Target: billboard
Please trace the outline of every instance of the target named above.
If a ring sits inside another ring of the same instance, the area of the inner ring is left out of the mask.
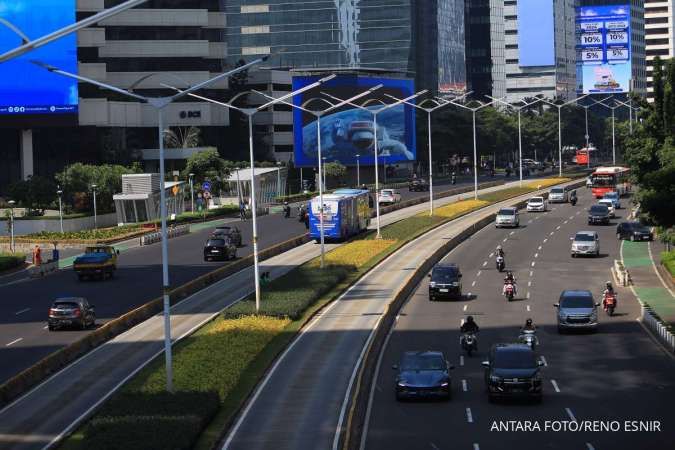
[[[377,132],[378,156],[379,162],[388,164],[416,160],[415,125],[415,116],[414,107],[401,104],[377,114],[377,129],[375,134],[373,115],[368,111],[347,105],[321,117],[320,137],[323,157],[329,162],[338,161],[344,165],[351,166],[355,165],[359,153],[359,163],[363,165],[374,165],[374,137]],[[322,96],[321,91],[341,99],[348,99],[378,84],[384,86],[367,97],[359,100],[360,104],[369,99],[378,99],[385,103],[394,102],[386,94],[402,99],[413,95],[414,83],[409,79],[390,79],[370,77],[360,77],[356,75],[340,75],[316,89],[309,90],[293,97],[294,105],[301,106],[312,98],[324,98],[332,102],[329,98]],[[294,165],[299,166],[317,166],[317,121],[315,116],[294,107],[293,111],[294,137]],[[297,90],[318,80],[320,76],[293,76],[293,91]],[[311,110],[325,109],[328,105],[324,102],[315,100],[304,107]],[[374,102],[366,107],[371,111],[383,107],[380,103]]]
[[[625,93],[630,90],[631,68],[631,50],[630,5],[609,5],[607,6],[589,6],[577,8],[576,17],[577,77],[577,91],[584,94]]]
[[[438,26],[438,35],[436,39],[438,47],[438,92],[442,94],[466,90],[466,64],[465,49],[466,45],[465,32],[464,0],[445,0],[438,2],[437,8]]]
[[[518,17],[518,33],[519,67],[551,66],[555,65],[554,15],[553,0],[519,0],[517,5]]]
[[[30,60],[38,60],[77,74],[77,36],[73,33],[19,57],[0,64],[0,113],[3,117],[0,121],[6,124],[14,115],[17,119],[46,118],[61,115],[75,115],[78,111],[78,90],[76,81],[51,73],[31,63]],[[0,17],[9,21],[32,40],[75,22],[75,0],[0,0]],[[0,24],[0,54],[21,45],[21,38],[7,27]]]

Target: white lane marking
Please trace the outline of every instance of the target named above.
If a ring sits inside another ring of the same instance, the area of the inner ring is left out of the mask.
[[[560,390],[558,385],[556,381],[557,380],[551,379],[551,384],[552,384],[555,391],[555,392],[560,393]]]
[[[489,258],[492,258],[494,254],[494,252],[493,252],[489,254]]]
[[[15,315],[19,315],[26,312],[30,311],[31,308],[26,308],[16,312]]]
[[[467,421],[469,423],[473,423],[473,419],[471,410],[472,409],[467,407],[466,409]]]
[[[561,226],[557,226],[556,229],[556,230],[560,230]]]
[[[531,266],[534,267],[535,265],[535,261],[532,261]]]
[[[508,238],[504,238],[502,242],[507,242]]]
[[[530,271],[529,274],[530,277],[534,276],[533,275],[533,271]]]
[[[508,234],[511,235],[512,235],[516,232],[512,231]]]
[[[528,312],[532,309],[530,309],[530,305],[528,305],[527,304],[526,309]]]
[[[475,286],[476,282],[477,281],[473,281],[471,285],[473,288]]]
[[[439,447],[437,447],[432,441],[430,444],[433,449],[436,450],[440,450]]]
[[[23,338],[17,338],[19,339],[14,339],[16,340],[10,342],[6,344],[6,347],[8,347],[19,342],[23,340]]]
[[[465,304],[463,307],[463,311],[466,311],[468,307],[468,304]]]
[[[579,211],[575,214],[578,215],[582,212],[580,211]]]
[[[461,319],[460,324],[460,328],[464,323],[465,319]]]
[[[534,257],[537,258],[539,254],[540,253],[535,253]]]
[[[474,443],[473,446],[473,450],[480,450],[479,444],[478,443]]]
[[[554,211],[558,208],[555,207],[550,210],[553,211]]]
[[[470,299],[472,297],[472,293],[470,292],[468,292],[467,295]]]
[[[551,233],[550,231],[550,236],[553,236],[554,234],[553,230]]]
[[[484,268],[486,266],[488,262],[486,261],[484,261],[483,266]]]
[[[464,366],[464,356],[462,355],[460,355],[460,366]]]
[[[528,287],[530,287],[532,283],[531,281],[528,281]]]
[[[534,221],[530,220],[527,222],[529,224],[533,222]]]
[[[547,366],[547,362],[544,356],[541,356],[540,358],[543,363],[546,368]]]
[[[482,271],[480,269],[477,273],[476,277],[477,275],[477,277],[481,275]]]
[[[570,408],[565,408],[565,410],[568,415],[573,422],[577,422],[577,420],[573,414]]]
[[[573,220],[574,216],[573,215],[569,217],[569,220]]]
[[[590,443],[586,443],[587,450],[595,450],[594,446]]]
[[[542,250],[542,246],[540,245],[538,248],[539,252],[540,251]]]
[[[461,380],[462,386],[462,388],[465,393],[466,391],[467,393],[468,389],[467,381],[464,379]]]
[[[529,299],[530,297],[530,292],[528,291],[526,295],[526,298]]]
[[[548,238],[545,238],[543,241],[543,243],[546,243],[548,240]]]
[[[48,329],[48,326],[44,326],[43,328],[44,330]]]

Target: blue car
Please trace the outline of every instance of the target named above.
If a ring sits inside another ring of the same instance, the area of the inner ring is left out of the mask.
[[[616,192],[609,192],[605,194],[604,193],[603,199],[606,199],[611,200],[615,209],[620,209],[621,207],[619,194]]]
[[[395,390],[397,400],[438,398],[445,399],[451,399],[451,380],[449,372],[453,368],[446,359],[441,351],[406,351],[401,359],[400,365],[394,365],[393,369],[398,371]]]

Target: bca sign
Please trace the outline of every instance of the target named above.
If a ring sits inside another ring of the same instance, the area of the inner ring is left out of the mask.
[[[194,110],[190,111],[180,111],[179,115],[181,119],[192,118],[201,118],[201,111],[199,110]]]

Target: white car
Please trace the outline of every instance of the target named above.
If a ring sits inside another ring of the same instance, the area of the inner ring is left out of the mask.
[[[571,238],[572,242],[571,249],[571,256],[574,257],[581,255],[589,255],[598,257],[600,250],[599,236],[597,232],[591,231],[578,231],[575,236]]]
[[[554,187],[549,190],[548,201],[551,203],[567,203],[569,200],[568,191],[563,187]]]
[[[519,217],[517,208],[513,207],[504,207],[499,210],[496,216],[495,221],[495,228],[506,227],[512,227],[519,228]]]
[[[401,201],[401,195],[399,191],[392,189],[382,189],[378,197],[379,204],[385,204],[389,205],[397,203]]]
[[[547,209],[546,201],[543,197],[537,196],[539,197],[533,197],[528,200],[526,208],[527,212],[545,212]]]
[[[598,201],[598,203],[607,206],[609,213],[610,218],[615,218],[615,211],[614,202],[612,199],[604,198]]]

